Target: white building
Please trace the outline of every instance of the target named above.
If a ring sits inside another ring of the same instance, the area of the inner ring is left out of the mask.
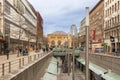
[[[79,33],[80,39],[79,43],[80,41],[80,47],[85,47],[86,43],[84,42],[86,42],[85,38],[86,32],[86,18],[83,18],[80,23],[80,28]]]
[[[32,6],[28,1],[29,0],[0,0],[0,29],[3,35],[4,40],[8,41],[9,45],[9,47],[13,49],[14,48],[18,46],[24,46],[29,45],[29,42],[35,43],[36,41],[36,37],[37,25],[36,27],[37,23],[37,20],[34,8]]]
[[[113,49],[119,50],[118,49],[120,50],[120,46],[119,48],[120,44],[120,39],[119,41],[120,37],[120,33],[119,35],[120,31],[120,0],[105,0],[104,3],[105,7],[104,8],[104,16],[105,14],[104,18],[105,17],[104,21],[105,19],[104,23],[104,27],[105,37],[105,42],[108,43],[109,49],[107,50],[111,52]],[[114,41],[110,41],[110,36],[114,38],[115,40]]]

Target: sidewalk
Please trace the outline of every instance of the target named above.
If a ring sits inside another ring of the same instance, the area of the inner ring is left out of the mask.
[[[15,74],[18,72],[19,72],[19,70],[32,63],[34,63],[34,61],[35,61],[43,56],[44,53],[40,52],[42,51],[38,52],[32,51],[34,52],[30,52],[29,55],[30,56],[23,56],[17,57],[17,54],[12,54],[10,55],[10,59],[8,60],[6,59],[6,55],[4,55],[0,56],[0,61],[1,59],[0,64],[0,80],[4,80],[4,78],[6,78],[10,76],[10,74],[14,75]]]
[[[5,55],[0,55],[0,63],[2,63],[10,60],[16,59],[22,57],[24,56],[22,55],[21,55],[18,57],[16,53],[12,54],[11,55],[10,53],[9,58],[7,61],[7,56]],[[36,54],[36,53],[35,51],[31,51],[33,52],[29,52],[29,55]],[[42,52],[36,52],[39,53],[40,53]]]

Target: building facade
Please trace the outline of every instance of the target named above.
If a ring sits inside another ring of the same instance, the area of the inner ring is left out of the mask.
[[[108,45],[108,51],[111,52],[119,51],[120,53],[120,40],[119,42],[120,37],[119,32],[120,34],[120,0],[105,0],[104,3],[105,7],[104,8],[105,17],[104,21],[106,22],[104,22],[105,28],[104,26],[105,36],[105,41]],[[113,41],[109,38],[113,38],[114,40]]]
[[[36,41],[37,39],[36,43],[36,47],[40,47],[40,46],[43,42],[43,21],[42,17],[39,12],[36,12],[37,20],[37,30]]]
[[[30,3],[29,4],[28,0],[0,0],[0,12],[1,10],[0,14],[1,12],[0,19],[0,28],[1,32],[3,35],[3,40],[8,43],[9,48],[12,50],[17,47],[20,46],[28,46],[35,43],[36,41],[36,34],[37,28],[36,26],[37,22],[36,13],[34,9]]]
[[[104,33],[103,35],[104,29],[104,0],[100,0],[90,12],[89,14],[90,16],[90,25],[89,29],[90,35],[90,45],[92,49],[93,53],[95,49],[96,48],[101,48],[102,46],[103,41],[103,37]]]
[[[86,45],[85,41],[86,43],[86,37],[85,39],[86,35],[85,37],[86,33],[86,18],[84,18],[80,23],[80,27],[79,36],[80,40],[79,38],[80,46],[80,47],[84,47],[84,49]]]
[[[48,43],[49,47],[71,47],[72,39],[71,41],[71,36],[66,33],[62,31],[57,31],[51,34],[48,34]]]

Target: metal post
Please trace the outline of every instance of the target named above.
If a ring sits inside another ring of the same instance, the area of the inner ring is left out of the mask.
[[[28,63],[30,63],[30,56],[28,56]]]
[[[85,74],[86,72],[85,79],[85,80],[89,80],[89,7],[86,7],[87,14],[86,21],[86,49],[85,62],[86,69]]]
[[[21,68],[21,59],[19,59],[19,68]]]
[[[11,71],[11,62],[9,62],[9,74]]]
[[[74,63],[75,62],[74,59],[75,59],[74,54],[74,48],[73,50],[73,68],[72,73],[73,71],[73,78],[72,76],[73,79],[71,80],[75,80],[74,73],[74,66],[75,68]]]
[[[22,58],[22,64],[24,67],[24,58]]]
[[[68,58],[68,75],[70,75],[70,61],[69,52],[67,50]]]
[[[32,61],[32,57],[30,55],[30,61]]]
[[[73,58],[72,69],[72,80],[74,80],[74,49],[75,45],[74,47],[74,41],[73,42],[73,50],[72,54]],[[73,38],[75,36],[72,36],[72,39],[75,40]]]
[[[5,65],[3,63],[2,65],[2,74],[4,77],[5,70],[4,72],[5,68],[4,69]]]

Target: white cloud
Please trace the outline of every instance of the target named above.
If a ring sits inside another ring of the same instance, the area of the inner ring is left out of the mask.
[[[51,15],[51,16],[60,14],[64,14],[64,13],[74,10],[79,9],[82,10],[80,9],[85,9],[86,6],[90,6],[91,8],[91,5],[95,4],[95,2],[99,1],[97,0],[29,0],[34,6],[35,8],[43,14],[47,16]]]
[[[79,25],[80,20],[86,15],[85,12],[85,7],[87,6],[92,7],[100,0],[28,0],[35,8],[37,10],[41,13],[42,16],[44,21],[44,31],[46,34],[50,32],[63,29],[64,27],[58,25],[61,25],[66,26],[73,24],[73,22],[78,24],[76,25]],[[63,31],[68,31],[69,29],[65,30]],[[57,30],[56,28],[57,26]],[[52,26],[54,27],[51,27]]]

